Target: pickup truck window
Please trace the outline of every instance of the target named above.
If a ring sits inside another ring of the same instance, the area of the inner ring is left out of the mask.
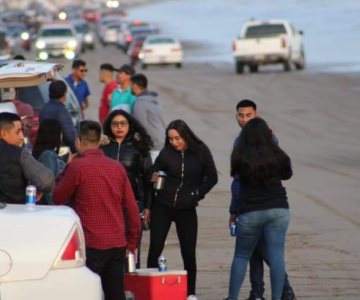
[[[245,36],[247,38],[253,38],[270,36],[274,36],[283,34],[287,34],[285,26],[282,24],[263,24],[265,25],[249,26],[247,29]]]

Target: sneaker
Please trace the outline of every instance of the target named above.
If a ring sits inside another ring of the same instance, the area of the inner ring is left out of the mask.
[[[198,298],[194,295],[189,295],[187,298],[187,300],[198,300]]]

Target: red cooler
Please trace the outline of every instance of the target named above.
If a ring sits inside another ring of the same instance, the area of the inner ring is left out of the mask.
[[[124,279],[125,291],[129,291],[133,293],[134,297],[134,300],[186,300],[187,296],[187,272],[183,270],[173,270],[162,272],[158,271],[158,269],[138,269],[133,273],[126,273]]]

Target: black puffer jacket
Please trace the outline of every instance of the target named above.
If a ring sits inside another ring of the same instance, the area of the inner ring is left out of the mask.
[[[120,143],[113,141],[106,145],[102,145],[100,148],[104,151],[105,155],[122,163],[126,170],[129,179],[132,186],[135,197],[138,202],[139,208],[143,208],[144,207],[149,208],[151,204],[151,200],[153,192],[151,180],[152,168],[152,161],[149,152],[145,153],[141,152],[134,144],[131,137]]]
[[[156,160],[153,168],[155,172],[160,171],[164,171],[167,175],[163,189],[156,192],[155,201],[181,210],[193,208],[197,206],[199,201],[204,198],[207,193],[215,186],[218,180],[216,167],[212,156],[209,149],[205,145],[201,145],[197,154],[189,150],[182,152],[176,150],[170,146],[164,148],[160,153]]]

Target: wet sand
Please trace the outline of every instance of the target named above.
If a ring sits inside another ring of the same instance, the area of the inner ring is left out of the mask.
[[[209,146],[214,156],[219,173],[219,183],[200,205],[198,209],[199,223],[199,233],[197,253],[198,263],[198,273],[197,288],[199,299],[216,300],[226,296],[235,239],[229,236],[227,225],[230,194],[229,157],[234,139],[240,131],[234,117],[236,103],[243,98],[253,99],[258,105],[258,112],[271,126],[280,140],[280,144],[292,159],[294,175],[290,181],[285,182],[288,192],[292,218],[287,241],[286,261],[291,283],[299,299],[360,299],[360,220],[359,189],[360,143],[360,122],[359,75],[317,73],[311,69],[303,72],[283,73],[281,68],[264,68],[257,74],[235,75],[232,64],[186,64],[179,70],[172,66],[148,68],[144,73],[148,76],[151,90],[159,92],[167,122],[179,118],[184,119]],[[91,106],[86,113],[86,117],[96,119],[102,85],[97,80],[99,65],[107,61],[119,67],[128,60],[114,47],[100,48],[96,53],[87,52],[82,58],[90,63],[88,77],[92,93]],[[172,269],[183,268],[176,233],[172,227],[164,253],[168,258],[168,266]],[[145,232],[142,258],[145,263],[149,236]],[[249,289],[248,275],[240,299],[246,299]],[[266,298],[271,299],[269,280],[266,272]],[[67,63],[63,74],[69,72]]]

